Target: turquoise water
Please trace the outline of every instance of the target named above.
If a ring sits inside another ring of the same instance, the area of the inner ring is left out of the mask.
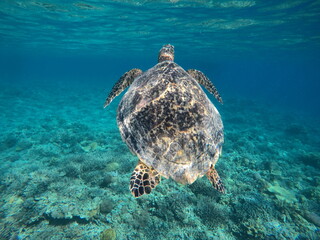
[[[178,1],[6,1],[0,2],[0,192],[0,239],[244,239],[320,239],[320,70],[320,1]],[[122,141],[116,122],[116,110],[122,95],[116,98],[107,109],[103,109],[103,104],[112,87],[123,73],[133,68],[148,69],[156,65],[158,51],[166,42],[175,45],[175,61],[185,69],[195,68],[204,72],[216,86],[224,101],[222,106],[212,96],[207,94],[221,114],[225,130],[225,141],[222,154],[216,166],[226,188],[226,195],[215,191],[205,177],[188,186],[181,185],[170,179],[163,179],[150,195],[134,199],[129,190],[130,175],[138,160]]]

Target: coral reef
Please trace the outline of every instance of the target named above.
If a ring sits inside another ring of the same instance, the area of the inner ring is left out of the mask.
[[[97,106],[94,90],[83,93],[82,89],[72,89],[62,97],[58,90],[38,88],[25,95],[23,91],[14,91],[17,95],[11,101],[21,98],[28,108],[17,105],[16,109],[3,108],[6,116],[14,116],[17,120],[2,119],[4,128],[0,135],[1,164],[0,169],[1,193],[0,210],[0,239],[179,239],[300,239],[319,239],[320,212],[319,135],[313,133],[319,131],[319,125],[292,117],[294,124],[287,126],[287,115],[276,110],[251,101],[232,99],[221,110],[225,125],[226,140],[221,158],[216,166],[225,185],[227,194],[223,195],[214,190],[206,177],[199,179],[191,185],[185,186],[178,184],[172,180],[163,178],[161,182],[151,194],[135,200],[128,190],[130,175],[138,159],[132,155],[121,139],[115,120],[117,100],[104,112]],[[85,101],[74,101],[79,96],[88,96]],[[95,107],[88,112],[88,105]]]

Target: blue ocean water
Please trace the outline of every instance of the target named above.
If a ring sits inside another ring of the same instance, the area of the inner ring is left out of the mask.
[[[0,239],[300,239],[320,239],[320,70],[320,1],[209,0],[111,1],[15,1],[3,0],[0,4],[0,192]],[[216,166],[227,190],[225,195],[215,191],[205,177],[188,186],[181,185],[170,179],[163,179],[150,195],[135,199],[128,190],[130,175],[138,160],[121,140],[116,121],[116,110],[122,95],[118,96],[105,110],[103,104],[110,90],[123,73],[133,68],[139,68],[145,71],[156,64],[159,49],[167,42],[175,46],[175,62],[185,69],[195,68],[205,73],[216,86],[224,101],[222,106],[206,91],[213,104],[218,108],[224,122],[225,138],[222,155]]]

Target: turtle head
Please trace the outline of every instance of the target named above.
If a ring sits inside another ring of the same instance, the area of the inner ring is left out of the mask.
[[[158,61],[159,63],[165,61],[174,61],[174,46],[170,45],[171,44],[167,44],[165,45],[161,48],[159,52]]]

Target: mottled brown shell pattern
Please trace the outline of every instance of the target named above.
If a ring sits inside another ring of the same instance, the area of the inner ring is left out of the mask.
[[[197,82],[185,71],[177,64],[171,61],[163,61],[136,78],[122,99],[119,105],[118,110],[117,122],[123,139],[127,144],[132,152],[138,156],[143,163],[153,168],[166,178],[170,177],[176,181],[185,184],[191,184],[198,178],[207,173],[211,165],[214,166],[221,152],[221,146],[224,140],[223,131],[223,126],[220,115]]]

